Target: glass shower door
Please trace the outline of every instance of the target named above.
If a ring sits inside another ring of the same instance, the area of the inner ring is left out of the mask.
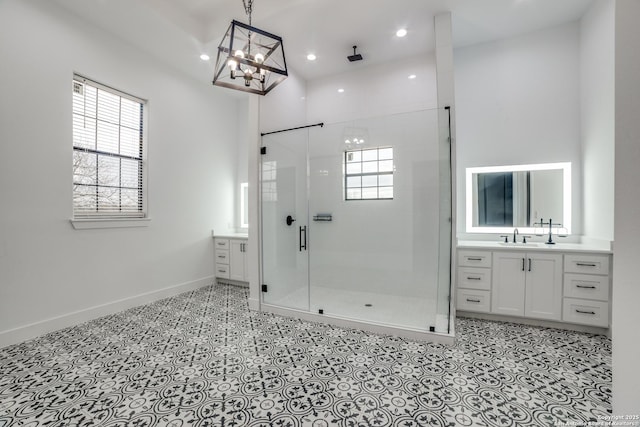
[[[263,303],[288,308],[309,311],[309,301],[308,220],[308,178],[307,165],[308,131],[304,129],[262,136],[262,141],[261,172],[262,229],[263,284],[268,286],[263,294]]]
[[[448,147],[439,147],[438,110],[433,109],[324,125],[322,129],[314,128],[309,131],[309,224],[314,243],[310,247],[310,312],[322,310],[325,315],[376,324],[420,331],[448,332],[448,282],[450,243],[450,197],[444,200],[440,193],[448,188]],[[438,287],[442,278],[443,288]]]

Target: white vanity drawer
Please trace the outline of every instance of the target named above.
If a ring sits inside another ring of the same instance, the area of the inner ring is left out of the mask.
[[[230,278],[229,269],[230,268],[226,265],[216,265],[216,277],[221,278]]]
[[[458,267],[458,288],[462,288],[484,290],[491,290],[491,269],[486,268],[468,267]]]
[[[603,327],[608,327],[609,323],[608,302],[597,301],[569,298],[564,298],[563,303],[563,313],[562,320],[568,322]]]
[[[229,239],[224,239],[216,238],[215,241],[215,248],[218,249],[224,249],[228,250],[229,248]]]
[[[458,266],[471,267],[483,267],[490,268],[492,263],[492,252],[488,251],[477,251],[459,250],[458,253]]]
[[[228,265],[229,263],[229,251],[227,250],[221,250],[217,249],[215,252],[215,260],[216,264],[223,264]]]
[[[490,313],[490,302],[491,300],[490,291],[463,289],[458,289],[457,293],[456,304],[458,310]]]
[[[592,255],[570,254],[566,254],[564,262],[564,271],[568,273],[582,273],[608,275],[609,273],[609,257],[606,255]]]
[[[593,300],[608,301],[609,299],[609,276],[603,276],[584,274],[565,273],[564,278],[564,296],[567,297]]]

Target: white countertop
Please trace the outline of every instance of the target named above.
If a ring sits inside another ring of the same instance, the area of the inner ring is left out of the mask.
[[[605,244],[591,243],[557,243],[553,245],[549,245],[542,242],[522,243],[511,243],[505,244],[501,242],[491,241],[458,241],[457,248],[466,249],[483,249],[502,250],[545,251],[580,252],[603,253],[612,254],[610,246]]]
[[[226,233],[222,234],[214,234],[213,237],[216,238],[221,238],[242,239],[248,239],[248,233]]]

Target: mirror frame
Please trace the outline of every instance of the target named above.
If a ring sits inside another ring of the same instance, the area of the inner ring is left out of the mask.
[[[571,182],[571,162],[561,162],[559,163],[533,164],[501,166],[477,167],[466,168],[466,192],[465,196],[466,204],[466,233],[512,233],[514,228],[518,228],[519,233],[524,233],[533,234],[535,229],[532,227],[483,227],[473,226],[473,174],[482,173],[507,172],[542,170],[563,170],[563,210],[562,227],[567,230],[567,234],[571,234],[572,203]]]

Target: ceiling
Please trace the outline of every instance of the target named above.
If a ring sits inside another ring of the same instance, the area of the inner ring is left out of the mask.
[[[253,25],[282,37],[288,67],[298,75],[307,80],[355,69],[359,67],[407,58],[434,50],[433,19],[434,14],[450,11],[452,15],[454,46],[459,47],[513,36],[577,20],[584,14],[593,0],[254,0],[252,17]],[[54,0],[91,24],[98,26],[198,79],[211,81],[217,46],[232,19],[248,22],[241,0]],[[345,57],[353,53],[352,45],[358,45],[358,52],[365,58],[360,63],[349,63]],[[401,27],[407,28],[408,34],[403,38],[395,37],[395,31]],[[208,63],[199,59],[200,53],[208,53],[212,59]],[[305,58],[308,53],[315,53],[318,59],[312,63]]]

